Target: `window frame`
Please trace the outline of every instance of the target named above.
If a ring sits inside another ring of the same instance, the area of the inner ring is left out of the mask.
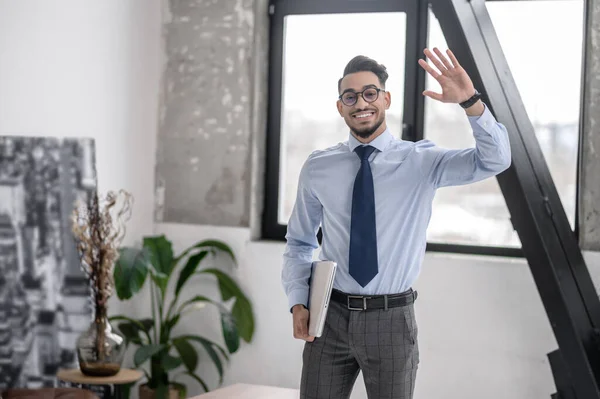
[[[381,0],[376,2],[372,0],[270,0],[269,11],[271,19],[270,24],[268,111],[267,128],[266,159],[264,194],[264,205],[262,217],[261,238],[267,240],[285,240],[287,226],[280,224],[278,220],[279,204],[279,192],[281,135],[283,68],[284,26],[284,18],[289,15],[355,13],[378,12],[407,12],[407,21],[406,32],[415,31],[417,26],[416,19],[408,17],[410,15],[419,16],[419,0],[400,1],[396,0]],[[416,40],[406,40],[406,55],[404,87],[403,127],[402,138],[410,138],[413,130],[411,127],[416,119],[417,105],[413,102],[418,86],[415,81],[407,78],[418,72],[419,47]],[[319,228],[318,240],[321,244],[322,234]]]
[[[289,15],[383,12],[407,11],[407,31],[404,103],[402,133],[402,140],[418,141],[424,139],[425,111],[425,100],[421,93],[425,90],[426,80],[426,72],[417,65],[417,60],[422,57],[422,49],[428,46],[429,14],[430,2],[415,0],[402,1],[394,0],[327,0],[270,0],[269,5],[270,22],[269,45],[269,71],[267,133],[265,165],[265,178],[261,232],[261,240],[285,241],[287,226],[278,222],[279,206],[280,159],[282,104],[284,25],[284,18]],[[522,248],[431,242],[427,241],[426,252],[435,252],[520,258],[525,258]],[[580,117],[578,133],[574,233],[579,238],[579,196],[580,160],[582,137],[582,122]],[[540,0],[486,0],[490,2],[518,1],[529,2]],[[320,228],[317,235],[319,245],[322,241],[322,233]],[[411,32],[418,32],[414,40],[410,40]],[[411,11],[415,14],[414,20],[408,16]],[[582,70],[586,66],[582,62]],[[580,115],[583,106],[581,102]],[[580,97],[584,94],[582,89]]]

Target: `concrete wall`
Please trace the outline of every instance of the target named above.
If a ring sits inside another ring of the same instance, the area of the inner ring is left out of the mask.
[[[180,1],[166,1],[165,35],[167,60],[164,76],[156,174],[157,190],[156,222],[207,224],[248,227],[250,223],[251,151],[251,134],[257,113],[252,113],[256,94],[261,91],[253,85],[256,61],[254,43],[256,1],[249,0],[212,1],[208,0]],[[257,25],[266,28],[266,24]]]
[[[579,205],[580,237],[580,246],[587,250],[600,251],[600,0],[588,0],[586,39],[585,47],[586,51],[585,64],[585,79],[583,103],[584,122],[583,127],[583,142],[581,158],[583,166],[580,177],[581,196]]]

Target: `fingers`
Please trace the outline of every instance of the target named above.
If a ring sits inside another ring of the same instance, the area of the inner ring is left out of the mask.
[[[446,69],[453,69],[453,66],[437,47],[433,49],[435,53],[442,62],[444,65]]]
[[[295,322],[294,329],[294,334],[295,338],[303,339],[308,336],[308,324],[306,320],[300,319]]]
[[[298,337],[296,338],[309,342],[313,342],[315,338],[315,337],[309,335],[307,331]]]
[[[424,49],[424,53],[427,58],[431,60],[441,73],[439,73],[429,66],[425,60],[419,60],[419,64],[436,79],[441,75],[450,70],[461,67],[459,63],[452,51],[448,49],[447,53],[450,60],[448,60],[440,50],[436,46],[433,50],[434,54],[428,49]]]
[[[430,74],[433,78],[437,80],[441,75],[430,66],[427,62],[422,59],[419,59],[418,62],[421,67]]]
[[[424,95],[438,101],[442,101],[443,96],[442,95],[442,94],[427,90],[423,92],[423,96]]]
[[[429,58],[442,74],[448,70],[448,68],[428,49],[424,49],[424,54]],[[441,55],[441,53],[437,48],[433,48],[436,53],[436,54]]]
[[[300,314],[294,315],[294,324],[293,326],[294,338],[303,340],[309,342],[313,342],[315,337],[309,336],[308,331],[308,310]]]
[[[451,60],[455,68],[459,68],[460,66],[459,62],[458,61],[453,53],[449,48],[447,51],[447,53]]]

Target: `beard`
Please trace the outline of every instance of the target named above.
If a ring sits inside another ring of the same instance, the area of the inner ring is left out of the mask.
[[[384,116],[381,116],[371,127],[367,127],[360,129],[351,129],[354,134],[359,137],[363,139],[367,139],[377,131],[382,124],[384,120]]]

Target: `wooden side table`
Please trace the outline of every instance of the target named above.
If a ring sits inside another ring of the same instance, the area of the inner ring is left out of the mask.
[[[100,377],[88,376],[84,374],[78,369],[61,369],[57,374],[57,379],[62,382],[61,386],[68,386],[82,388],[91,390],[103,399],[128,399],[131,386],[140,379],[142,378],[143,374],[141,371],[132,369],[122,368],[116,375],[107,377]],[[110,389],[100,389],[97,388],[104,387],[113,387],[112,393]]]

